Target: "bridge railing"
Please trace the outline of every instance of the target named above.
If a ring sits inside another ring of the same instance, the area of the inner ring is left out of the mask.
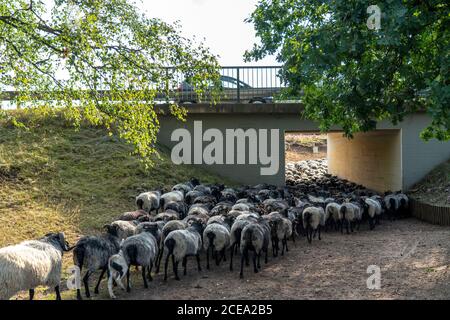
[[[262,103],[273,102],[275,97],[279,94],[284,87],[279,75],[281,68],[280,66],[228,66],[220,68],[220,81],[218,97],[221,102],[254,103]],[[177,99],[182,102],[193,103],[197,103],[201,101],[208,101],[210,98],[209,91],[201,97],[197,95],[193,87],[181,76],[180,83],[176,96],[171,97],[172,100]]]
[[[281,80],[280,76],[281,66],[225,66],[220,69],[220,83],[216,98],[220,103],[274,103],[277,99],[285,86]],[[213,85],[201,97],[196,93],[195,89],[182,73],[176,73],[171,75],[172,80],[169,86],[169,90],[161,90],[157,97],[158,103],[171,102],[192,103],[209,102],[212,98]],[[0,91],[0,100],[6,101],[14,109],[12,101],[18,92],[10,91]],[[172,68],[167,68],[166,72],[177,72]],[[103,94],[108,94],[106,89]],[[160,87],[155,84],[156,88]]]

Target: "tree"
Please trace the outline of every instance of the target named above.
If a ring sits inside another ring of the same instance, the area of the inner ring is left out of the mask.
[[[170,25],[158,19],[151,19],[140,13],[138,7],[126,0],[57,0],[45,2],[38,0],[9,0],[0,2],[0,90],[15,90],[14,100],[16,104],[34,108],[44,105],[48,107],[62,109],[76,126],[83,120],[106,126],[110,132],[118,135],[134,146],[135,152],[147,160],[155,151],[154,145],[159,127],[158,117],[154,107],[155,99],[172,94],[181,80],[180,75],[189,72],[192,84],[200,96],[219,77],[217,60],[204,45],[181,37],[178,24]],[[175,116],[182,117],[183,111],[174,103],[172,111]]]
[[[261,42],[244,54],[247,60],[258,60],[269,54],[276,54],[278,61],[283,63],[281,77],[289,86],[287,94],[301,95],[305,106],[304,116],[318,121],[322,130],[328,130],[333,125],[340,125],[349,137],[355,132],[375,129],[378,121],[387,119],[396,124],[408,114],[420,110],[425,110],[431,117],[432,121],[420,134],[425,139],[435,138],[447,141],[450,137],[450,84],[449,80],[450,64],[450,19],[449,2],[444,0],[407,1],[395,0],[375,1],[381,10],[381,28],[377,30],[369,29],[366,23],[371,14],[367,7],[375,2],[366,0],[260,0],[255,10],[247,20],[254,25]]]

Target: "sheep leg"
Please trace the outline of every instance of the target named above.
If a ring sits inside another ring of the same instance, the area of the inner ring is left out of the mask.
[[[223,248],[222,253],[222,257],[224,262],[226,262],[226,252],[225,248]]]
[[[229,266],[230,271],[233,271],[233,255],[235,244],[233,243],[230,248],[230,268]]]
[[[219,266],[221,260],[221,256],[219,256],[219,252],[217,251],[214,253],[216,254],[215,259],[216,262],[216,266]]]
[[[35,292],[34,289],[29,289],[29,299],[30,301],[33,300]]]
[[[101,280],[102,280],[105,273],[107,269],[108,268],[103,268],[105,269],[102,269],[101,273],[95,288],[94,290],[94,294],[98,294],[99,292],[99,287]]]
[[[131,291],[130,280],[130,268],[128,268],[126,276],[127,276],[127,284],[126,291],[129,292]]]
[[[253,259],[254,273],[258,273],[257,262],[257,254],[256,249],[254,252]]]
[[[257,266],[259,270],[261,268],[260,261],[261,252],[259,252],[257,258]]]
[[[349,223],[351,227],[351,223],[347,220],[346,221],[346,233],[349,234],[350,234],[349,229]]]
[[[186,277],[187,271],[187,259],[188,258],[184,257],[182,263],[183,269],[184,267],[183,275],[185,275]]]
[[[179,261],[176,261],[175,263],[175,258],[173,254],[172,256],[173,272],[174,272],[175,278],[178,282],[180,279],[178,275],[178,265]]]
[[[321,227],[319,224],[318,229],[318,239],[321,240]]]
[[[148,287],[148,285],[146,275],[146,268],[147,268],[149,267],[142,266],[142,276],[144,284],[144,288],[147,289]]]
[[[206,251],[206,258],[207,260],[206,267],[208,271],[210,269],[209,260],[209,252],[210,254],[209,246]]]
[[[243,271],[244,261],[246,257],[247,253],[247,250],[244,250],[244,252],[242,252],[241,257],[240,275],[241,280],[243,277]]]
[[[59,285],[54,288],[56,296],[56,300],[61,300],[60,289]]]
[[[149,267],[147,268],[148,274],[148,279],[149,281],[153,281],[153,279],[151,275],[152,270],[153,266],[153,262],[151,262]]]
[[[157,261],[156,264],[157,262],[156,268],[157,266],[155,273],[158,274],[160,270],[160,264],[163,256],[164,248],[164,244],[161,249],[160,249],[157,257]]]
[[[85,287],[85,294],[87,298],[90,298],[89,283],[88,284],[89,278],[92,272],[89,271],[91,270],[88,270],[83,278],[83,282]]]
[[[196,258],[198,266],[198,271],[200,272],[202,271],[200,261],[200,256],[197,252],[196,257]]]
[[[164,281],[168,280],[167,279],[167,273],[168,265],[170,256],[169,253],[166,257],[165,264],[165,268],[164,272],[165,270]]]
[[[267,265],[268,261],[268,250],[266,247],[265,252],[265,262]]]
[[[247,255],[246,254],[245,259],[246,266],[249,266],[249,256]]]

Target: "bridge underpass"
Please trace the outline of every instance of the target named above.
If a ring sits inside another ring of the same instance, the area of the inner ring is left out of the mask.
[[[302,108],[301,104],[256,104],[220,104],[215,106],[194,104],[188,106],[187,122],[180,122],[170,115],[168,106],[160,106],[160,121],[161,127],[158,140],[171,149],[181,140],[172,141],[171,137],[174,130],[184,128],[191,134],[192,138],[190,151],[193,165],[198,165],[243,184],[269,183],[279,185],[285,184],[285,164],[284,133],[289,131],[318,132],[317,124],[309,120],[299,118]],[[430,120],[426,113],[417,113],[407,117],[397,126],[384,122],[379,123],[375,131],[357,134],[352,140],[345,138],[336,126],[328,135],[328,167],[330,173],[380,192],[388,190],[408,189],[438,164],[450,158],[450,142],[441,142],[434,140],[427,142],[420,139],[419,134]],[[248,138],[244,149],[246,163],[238,163],[239,152],[233,155],[234,160],[227,164],[227,149],[223,147],[222,162],[206,165],[201,154],[210,141],[201,141],[203,133],[209,129],[216,129],[221,133],[225,140],[227,129],[239,129],[254,129],[258,134],[262,130],[278,130],[278,140],[275,144],[267,138],[269,151],[276,145],[276,155],[271,155],[274,161],[278,159],[277,171],[272,175],[262,175],[262,169],[269,166],[261,163],[248,163],[252,156],[249,150],[260,152],[259,147],[248,143]],[[197,128],[200,121],[202,129]]]

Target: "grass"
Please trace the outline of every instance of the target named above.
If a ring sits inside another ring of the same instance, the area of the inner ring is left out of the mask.
[[[103,128],[84,125],[78,130],[68,126],[61,117],[56,116],[49,118],[29,119],[29,130],[17,128],[0,123],[0,247],[13,244],[23,240],[37,238],[49,232],[64,231],[71,245],[82,235],[99,233],[103,225],[110,222],[121,213],[135,209],[134,198],[140,192],[162,186],[169,188],[175,184],[195,176],[205,183],[224,181],[229,184],[233,183],[206,171],[194,167],[173,165],[170,160],[167,149],[159,147],[162,159],[156,160],[153,168],[145,169],[137,157],[131,155],[131,147],[114,137],[110,137]],[[71,265],[71,253],[65,257],[65,270]],[[39,298],[47,293],[41,290]],[[53,298],[52,294],[44,297]]]
[[[418,200],[429,204],[450,207],[450,158],[448,161],[443,163],[431,171],[427,176],[414,186],[413,186],[409,192],[409,195]]]
[[[285,135],[285,139],[288,144],[296,144],[307,147],[311,147],[315,145],[321,145],[326,144],[327,136],[326,134],[302,133],[288,133]]]

